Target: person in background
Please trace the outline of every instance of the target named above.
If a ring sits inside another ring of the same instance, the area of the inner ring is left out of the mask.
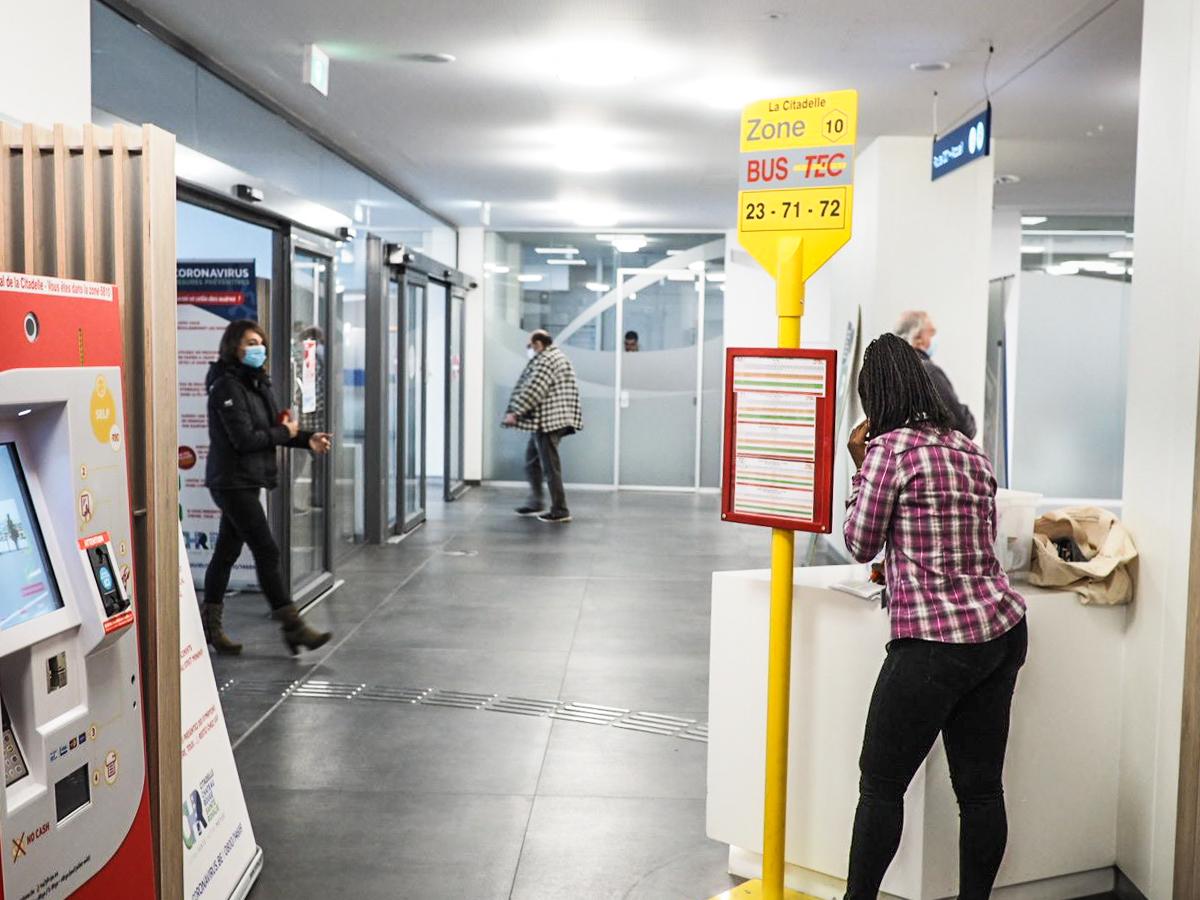
[[[527,350],[529,360],[512,393],[502,425],[531,432],[526,451],[525,468],[530,487],[528,502],[515,511],[522,516],[537,516],[541,522],[563,524],[571,521],[564,488],[561,462],[558,449],[561,439],[582,429],[582,411],[578,382],[572,364],[562,351],[554,346],[551,335],[542,329],[530,334]],[[543,482],[549,484],[551,503],[549,510],[545,508]]]
[[[1014,689],[1028,649],[1024,599],[1013,590],[994,553],[996,479],[986,454],[957,429],[918,352],[896,335],[883,335],[865,350],[858,391],[867,419],[852,432],[848,447],[855,466],[844,529],[845,545],[857,561],[869,562],[883,549],[892,638],[870,702],[860,761],[860,796],[853,828],[846,900],[874,900],[901,839],[905,791],[940,733],[943,737],[952,783],[960,808],[960,900],[988,899],[1007,844],[1007,822],[1002,779]]]
[[[639,337],[638,332],[631,330],[625,333],[624,338],[624,348],[625,352],[640,352]]]
[[[289,412],[280,415],[267,372],[267,346],[265,333],[256,321],[240,320],[228,325],[221,340],[218,360],[211,364],[206,380],[210,446],[206,466],[206,483],[221,514],[218,536],[205,577],[202,616],[207,643],[218,653],[237,654],[243,649],[223,632],[223,602],[231,572],[244,546],[249,546],[254,559],[258,581],[275,618],[282,623],[284,641],[294,655],[300,648],[317,649],[332,637],[307,625],[292,602],[282,575],[280,550],[273,537],[261,501],[262,491],[277,487],[276,447],[306,448],[317,454],[326,454],[331,446],[331,434],[302,431]]]
[[[967,405],[961,403],[947,375],[932,359],[937,347],[937,329],[926,311],[910,311],[903,313],[893,332],[904,339],[917,351],[924,367],[935,387],[941,400],[953,416],[953,427],[971,439],[976,436],[977,428],[975,419]]]

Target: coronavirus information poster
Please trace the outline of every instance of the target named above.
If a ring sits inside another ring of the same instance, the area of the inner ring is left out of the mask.
[[[195,583],[201,583],[216,541],[220,515],[205,485],[205,466],[208,449],[207,394],[205,381],[211,364],[217,357],[222,334],[231,321],[258,318],[257,286],[254,260],[179,260],[177,267],[177,370],[179,386],[179,482],[180,515],[184,539]],[[250,552],[244,551],[233,572],[230,587],[252,587],[256,582]]]

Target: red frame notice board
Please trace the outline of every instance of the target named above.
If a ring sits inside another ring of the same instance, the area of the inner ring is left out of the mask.
[[[832,509],[837,351],[805,349],[730,348],[727,352],[722,502],[722,520],[798,531],[828,533],[832,528]]]

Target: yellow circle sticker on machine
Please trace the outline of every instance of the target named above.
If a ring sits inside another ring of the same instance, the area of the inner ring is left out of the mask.
[[[853,170],[857,125],[857,91],[841,91],[760,101],[747,106],[742,115],[738,229],[741,244],[774,276],[783,239],[803,239],[802,263],[805,280],[850,239],[853,198]]]

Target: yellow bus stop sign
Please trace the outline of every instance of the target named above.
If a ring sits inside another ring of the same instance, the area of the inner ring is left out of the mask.
[[[777,274],[780,248],[787,239],[803,239],[801,280],[806,280],[850,239],[852,218],[854,149],[856,141],[858,96],[854,89],[760,101],[746,107],[742,117],[738,231],[741,244],[773,277]]]

